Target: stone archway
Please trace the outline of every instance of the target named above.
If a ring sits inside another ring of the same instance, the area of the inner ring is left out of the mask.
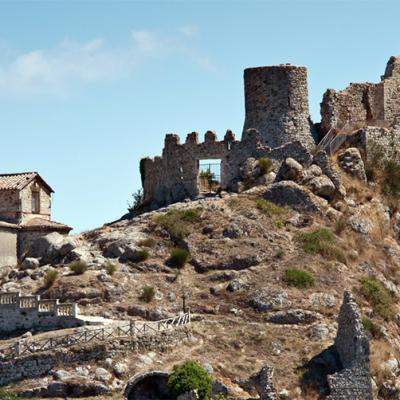
[[[147,373],[141,374],[134,377],[129,381],[125,389],[124,394],[124,400],[171,400],[168,391],[167,384],[169,373],[160,371],[153,371]]]

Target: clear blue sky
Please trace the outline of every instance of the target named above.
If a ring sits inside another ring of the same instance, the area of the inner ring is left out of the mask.
[[[244,67],[284,63],[302,64],[308,66],[310,110],[314,121],[319,121],[319,103],[326,88],[343,89],[349,82],[378,81],[389,56],[400,54],[400,1],[330,1],[326,0],[306,1],[159,1],[4,1],[0,2],[0,127],[1,143],[0,172],[11,172],[37,170],[54,188],[53,219],[70,224],[78,231],[98,226],[124,215],[130,195],[140,187],[138,164],[140,157],[160,154],[165,133],[174,132],[184,137],[188,132],[214,130],[221,137],[229,127],[240,137],[244,116],[243,89],[243,71]]]

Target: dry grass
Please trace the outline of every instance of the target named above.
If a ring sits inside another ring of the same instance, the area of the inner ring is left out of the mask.
[[[378,386],[381,386],[391,375],[390,371],[385,367],[385,363],[391,358],[398,358],[399,356],[398,352],[391,347],[386,341],[382,340],[372,340],[370,347],[370,363],[372,375],[375,377],[375,381]]]

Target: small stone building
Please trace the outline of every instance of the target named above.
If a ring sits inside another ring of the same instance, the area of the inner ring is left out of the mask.
[[[51,221],[51,196],[54,191],[41,177],[37,172],[25,172],[27,173],[0,174],[0,267],[16,265],[23,257],[30,243],[36,238],[47,234],[51,232],[58,232],[61,234],[68,234],[72,228],[63,224]]]

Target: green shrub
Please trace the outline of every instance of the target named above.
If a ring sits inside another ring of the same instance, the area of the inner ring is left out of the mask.
[[[194,223],[200,220],[201,209],[197,208],[198,209],[171,210],[166,213],[161,215],[156,218],[156,223],[168,232],[172,240],[177,241],[181,240],[188,236],[191,233]]]
[[[88,266],[87,265],[84,261],[79,260],[74,262],[69,265],[70,270],[76,275],[80,275],[84,274],[87,270]]]
[[[347,261],[346,256],[342,249],[337,245],[335,237],[332,232],[324,228],[322,228],[309,232],[303,232],[298,234],[295,239],[302,244],[303,250],[308,253],[313,254],[319,254],[329,259],[333,260],[337,260],[344,263]]]
[[[265,200],[261,198],[257,198],[259,199],[256,199],[256,205],[259,210],[271,217],[274,216],[280,216],[284,215],[288,213],[288,209],[285,207],[277,205],[269,201]]]
[[[47,289],[53,286],[58,277],[58,271],[54,270],[56,269],[50,269],[52,270],[48,270],[44,276],[44,285]]]
[[[391,295],[381,282],[377,278],[369,276],[370,277],[364,277],[360,279],[361,287],[361,291],[364,296],[368,301],[372,307],[374,312],[381,317],[387,321],[394,319],[395,311],[393,305],[393,300]]]
[[[0,400],[16,400],[21,398],[16,395],[16,394],[10,392],[3,388],[0,388]]]
[[[131,203],[128,203],[128,211],[135,214],[139,214],[144,211],[144,205],[143,200],[144,202],[144,197],[142,189],[138,190],[132,194],[133,199]]]
[[[200,172],[199,177],[202,179],[206,180],[207,182],[211,182],[215,180],[215,174],[209,170],[204,170]]]
[[[381,338],[382,336],[382,332],[379,326],[376,325],[373,321],[368,318],[364,316],[362,318],[362,323],[365,331],[369,332],[374,338]]]
[[[314,278],[312,274],[306,271],[299,269],[296,268],[286,269],[284,276],[284,281],[290,286],[294,286],[300,288],[308,288],[313,286],[314,284]]]
[[[173,248],[172,250],[171,248],[169,262],[172,266],[180,269],[183,268],[188,260],[189,256],[189,252],[187,250],[179,248]]]
[[[140,294],[139,299],[140,300],[147,303],[150,303],[153,299],[155,295],[155,291],[154,287],[147,285],[145,285],[142,289]]]
[[[148,238],[140,240],[138,243],[138,246],[142,247],[146,247],[151,248],[155,246],[156,242],[153,238],[148,237]]]
[[[103,267],[106,271],[108,275],[112,276],[117,270],[117,266],[113,263],[110,262],[106,262]]]
[[[174,366],[173,371],[168,380],[168,389],[173,398],[176,398],[180,395],[195,389],[198,391],[199,399],[202,400],[207,400],[212,390],[212,380],[208,373],[197,363],[193,361],[188,361],[180,365]]]
[[[258,164],[260,169],[261,176],[262,175],[269,173],[272,170],[273,166],[273,162],[269,158],[263,157],[258,160]]]
[[[139,249],[141,250],[137,250],[134,254],[134,259],[139,262],[147,260],[150,256],[150,254],[148,250],[144,249]]]

